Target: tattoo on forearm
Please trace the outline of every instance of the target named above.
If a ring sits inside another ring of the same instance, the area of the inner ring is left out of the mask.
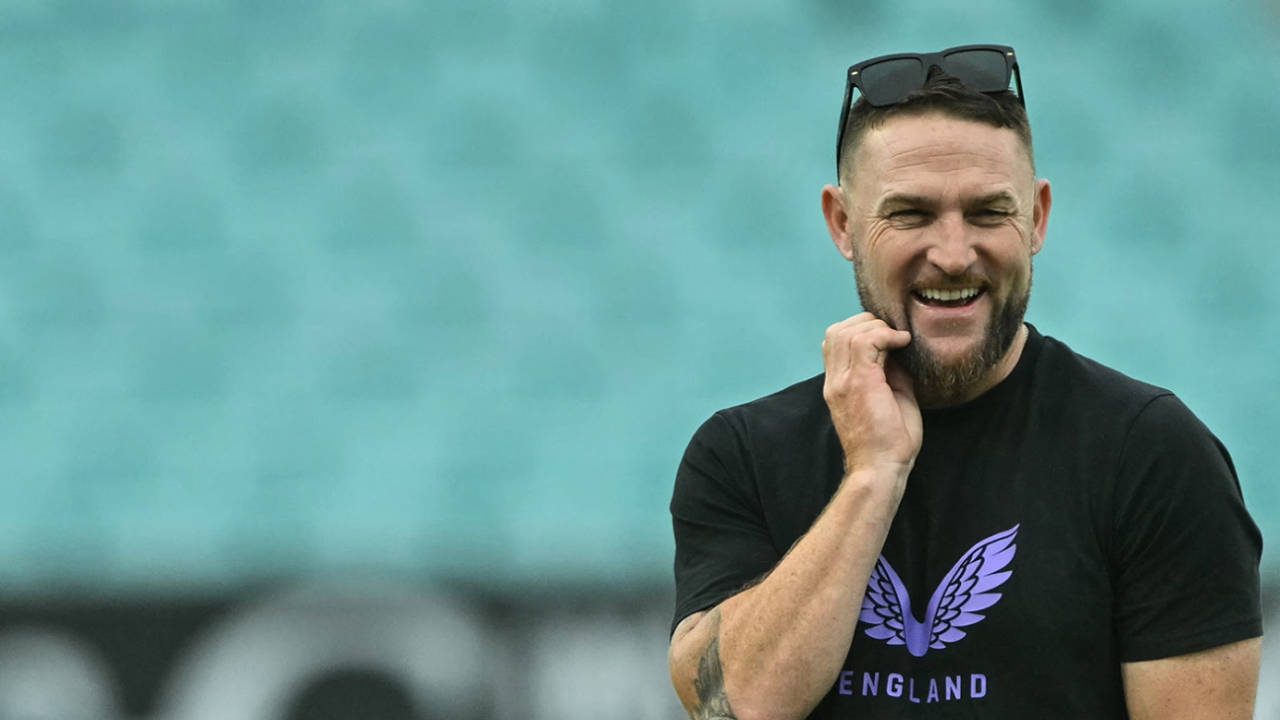
[[[692,720],[736,720],[725,691],[723,672],[719,655],[719,633],[720,619],[719,608],[710,611],[708,618],[712,623],[713,637],[700,659],[697,676],[694,683],[698,701],[691,714]]]

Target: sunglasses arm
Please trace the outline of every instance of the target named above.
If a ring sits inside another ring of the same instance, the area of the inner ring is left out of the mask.
[[[846,74],[846,89],[839,121],[837,136],[837,155],[836,153],[837,184],[839,181],[839,168],[845,131],[845,127],[850,109],[853,88],[854,86],[852,81]]]
[[[1016,84],[1017,92],[1017,96],[1025,110],[1026,105],[1020,75],[1020,71],[1018,65],[1015,60],[1012,66],[1012,71]]]

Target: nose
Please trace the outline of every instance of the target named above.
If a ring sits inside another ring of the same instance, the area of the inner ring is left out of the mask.
[[[961,275],[977,261],[977,253],[968,236],[967,224],[960,213],[945,213],[932,224],[933,231],[926,257],[926,260],[948,275]]]

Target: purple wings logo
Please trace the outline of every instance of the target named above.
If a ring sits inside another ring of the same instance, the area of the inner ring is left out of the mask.
[[[860,621],[869,625],[865,632],[871,638],[886,641],[888,645],[906,645],[911,656],[922,657],[931,649],[939,650],[964,638],[967,632],[960,628],[978,623],[986,617],[978,613],[996,604],[1003,595],[991,591],[1003,584],[1013,573],[1005,569],[1016,553],[1015,540],[1020,524],[1011,528],[979,541],[956,562],[929,599],[923,624],[915,619],[906,586],[884,556],[880,556],[871,574],[859,617]]]

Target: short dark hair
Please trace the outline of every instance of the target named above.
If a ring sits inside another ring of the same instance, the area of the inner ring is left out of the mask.
[[[935,66],[930,71],[922,88],[911,93],[901,103],[880,107],[871,106],[861,95],[851,108],[846,121],[838,180],[842,181],[851,166],[857,146],[867,131],[881,126],[889,119],[896,116],[917,116],[932,112],[939,112],[952,117],[980,122],[996,127],[1013,129],[1025,146],[1034,171],[1035,165],[1030,124],[1025,110],[1016,93],[1009,91],[988,94],[970,88]]]

